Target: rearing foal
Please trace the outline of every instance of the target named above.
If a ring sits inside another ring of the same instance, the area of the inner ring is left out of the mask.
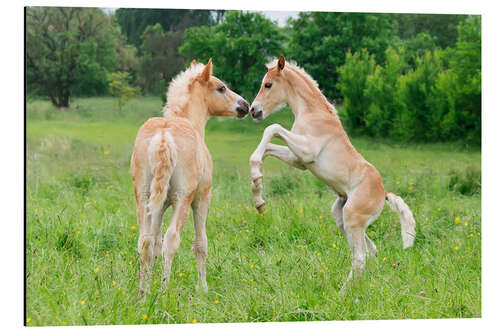
[[[265,129],[261,142],[250,158],[252,185],[255,206],[261,213],[265,207],[262,197],[262,168],[264,157],[273,156],[292,166],[303,170],[307,169],[339,195],[333,206],[332,214],[340,231],[344,234],[350,246],[353,258],[351,271],[341,290],[344,290],[351,277],[358,278],[364,270],[367,251],[370,256],[374,256],[376,247],[364,230],[379,217],[386,201],[392,209],[399,214],[404,248],[412,246],[415,238],[415,221],[409,208],[399,196],[385,191],[380,175],[374,166],[365,160],[351,144],[342,126],[335,109],[327,100],[319,89],[317,83],[302,69],[285,61],[282,54],[278,60],[268,65],[268,71],[264,78],[259,92],[252,104],[250,111],[254,119],[262,120],[281,104],[287,101],[296,117],[290,132],[277,124],[271,125]],[[280,138],[286,146],[271,144],[271,138]]]
[[[243,119],[248,113],[248,104],[243,98],[226,87],[224,83],[212,75],[212,63],[210,59],[206,65],[198,64],[193,60],[190,67],[179,75],[170,83],[167,94],[167,104],[163,111],[164,118],[150,118],[139,130],[131,159],[131,172],[137,206],[137,216],[139,228],[138,250],[141,263],[140,292],[147,291],[152,270],[155,261],[161,252],[163,256],[164,280],[169,281],[173,257],[180,244],[180,233],[189,216],[189,207],[193,210],[195,234],[193,249],[197,258],[198,272],[198,288],[200,284],[207,291],[205,264],[207,253],[207,241],[205,225],[210,199],[213,166],[210,154],[204,141],[205,126],[210,116],[236,116]],[[162,243],[161,229],[164,212],[169,206],[173,207],[172,217]]]

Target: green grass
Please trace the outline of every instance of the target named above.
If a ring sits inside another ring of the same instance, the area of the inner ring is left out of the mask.
[[[266,160],[264,167],[264,195],[268,210],[260,216],[252,206],[248,158],[257,145],[264,127],[276,121],[289,128],[293,120],[289,111],[284,110],[257,124],[248,119],[211,119],[207,125],[206,138],[215,166],[211,206],[207,223],[209,254],[207,265],[208,294],[196,291],[196,263],[191,247],[194,226],[188,222],[182,234],[182,241],[173,263],[171,281],[167,288],[160,286],[161,266],[156,264],[151,295],[143,302],[138,301],[138,262],[135,204],[129,172],[129,160],[137,129],[148,117],[159,115],[162,106],[159,98],[143,98],[132,101],[120,113],[107,97],[73,100],[73,108],[67,111],[54,110],[46,101],[29,101],[27,109],[27,148],[26,239],[27,287],[26,302],[28,325],[85,325],[159,323],[285,321],[425,318],[468,318],[481,316],[481,238],[480,151],[451,144],[408,144],[353,137],[352,143],[381,172],[386,189],[401,195],[411,208],[417,221],[417,237],[414,247],[403,251],[398,217],[387,208],[368,231],[378,248],[377,257],[368,261],[366,273],[355,287],[340,295],[339,289],[348,274],[351,262],[348,244],[336,227],[329,210],[336,196],[310,174],[292,169],[273,159]]]

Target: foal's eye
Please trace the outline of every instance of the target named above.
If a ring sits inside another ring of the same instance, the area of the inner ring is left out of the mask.
[[[225,86],[221,86],[217,88],[217,91],[221,93],[224,93],[226,91],[226,87]]]
[[[272,83],[271,82],[267,82],[266,84],[265,82],[265,88],[271,88],[272,87]]]

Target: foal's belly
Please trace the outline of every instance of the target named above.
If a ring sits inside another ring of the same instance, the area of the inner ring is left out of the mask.
[[[347,193],[349,192],[350,186],[349,178],[347,170],[343,167],[331,163],[323,162],[323,164],[321,160],[306,165],[307,169],[321,181],[339,195],[347,198]]]

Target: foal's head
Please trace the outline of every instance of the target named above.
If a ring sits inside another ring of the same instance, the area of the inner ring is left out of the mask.
[[[283,71],[285,67],[285,58],[281,54],[276,64],[277,65],[268,65],[268,71],[264,77],[261,87],[251,106],[250,111],[253,118],[257,120],[261,120],[265,118],[283,103],[286,102],[286,83],[283,76]]]
[[[249,104],[245,99],[228,88],[227,85],[216,77],[212,75],[212,60],[210,59],[204,68],[202,72],[198,75],[193,84],[198,85],[199,90],[203,95],[205,103],[211,116],[235,116],[239,118],[245,117],[249,111]],[[193,60],[192,66],[195,65]]]
[[[185,114],[187,105],[195,105],[198,110],[201,108],[206,110],[209,116],[236,116],[241,119],[248,114],[249,106],[245,99],[229,89],[222,81],[212,75],[212,62],[210,58],[206,66],[193,60],[189,68],[177,75],[170,84],[167,93],[167,104],[163,111],[165,115],[172,113],[179,115]]]

